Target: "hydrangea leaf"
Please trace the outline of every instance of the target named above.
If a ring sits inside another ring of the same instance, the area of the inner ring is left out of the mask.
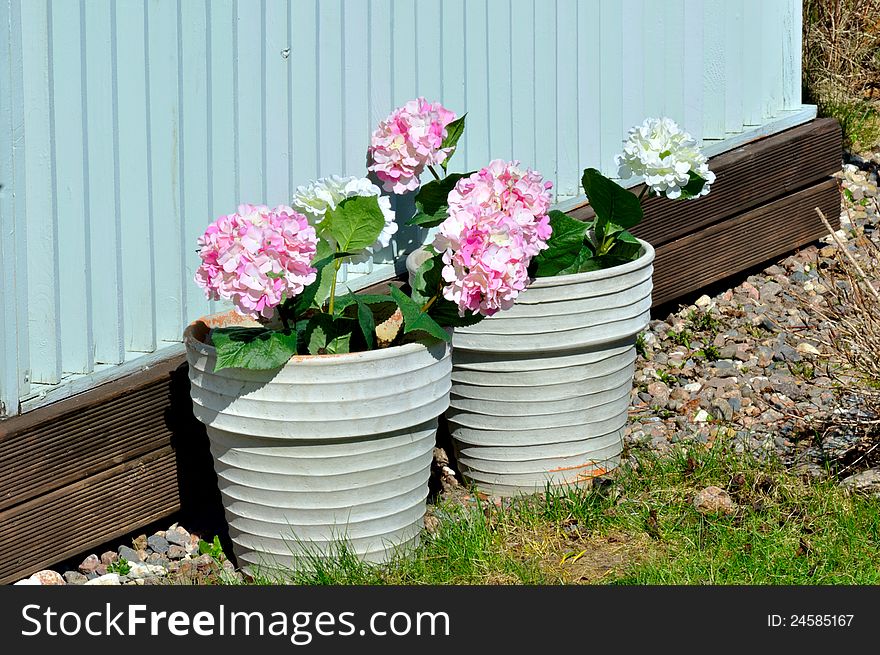
[[[556,275],[566,275],[573,274],[587,270],[596,270],[589,267],[593,265],[591,262],[596,258],[593,250],[589,245],[585,243],[572,262],[567,266],[559,271]]]
[[[625,230],[616,234],[614,246],[609,250],[608,254],[614,257],[618,257],[627,261],[633,261],[637,259],[641,256],[642,245],[632,234]]]
[[[307,344],[308,351],[311,355],[350,353],[350,343],[354,326],[354,321],[344,318],[337,318],[325,313],[317,313],[308,320],[304,337]]]
[[[425,261],[421,265],[413,276],[412,287],[412,297],[414,301],[422,305],[426,303],[440,291],[442,281],[441,276],[443,265],[441,253],[438,253]]]
[[[351,255],[347,252],[333,253],[333,247],[324,239],[318,241],[316,254],[311,265],[318,270],[316,281],[306,287],[295,299],[295,309],[296,315],[300,315],[312,307],[321,307],[329,296],[333,278],[334,260]]]
[[[374,349],[375,345],[375,330],[376,324],[374,315],[370,307],[366,302],[349,290],[348,299],[356,305],[357,311],[357,318],[359,326],[368,350]]]
[[[428,311],[429,316],[435,320],[440,325],[451,327],[465,327],[473,325],[486,318],[480,314],[470,312],[466,312],[464,316],[459,316],[458,306],[453,302],[441,297],[437,299]]]
[[[424,332],[436,338],[446,341],[451,341],[451,335],[442,327],[427,313],[422,310],[421,306],[396,287],[391,287],[391,294],[401,311],[404,321],[404,334],[420,331]]]
[[[385,226],[385,219],[376,196],[352,196],[339,203],[335,209],[328,210],[320,224],[321,231],[334,239],[339,251],[354,253],[374,244]]]
[[[421,186],[415,197],[416,213],[409,221],[408,225],[416,225],[427,228],[434,227],[443,222],[447,218],[448,200],[448,195],[459,179],[470,175],[473,173],[453,173],[439,180],[433,180]]]
[[[625,229],[631,228],[638,224],[643,218],[643,212],[639,199],[629,191],[600,173],[597,169],[589,168],[583,172],[582,184],[589,201],[597,216],[597,232],[600,238],[604,238],[604,224],[613,223]]]
[[[681,188],[681,194],[680,198],[687,199],[697,197],[701,193],[706,182],[706,180],[693,171],[689,171],[689,182]]]
[[[211,329],[210,338],[216,352],[215,372],[225,368],[242,368],[254,370],[268,370],[283,366],[297,351],[297,331],[285,331],[273,330],[261,327],[231,327]]]
[[[465,127],[465,120],[467,112],[459,118],[446,125],[447,135],[443,140],[441,144],[441,148],[453,148],[441,165],[445,173],[449,161],[455,153],[457,147],[457,143],[463,134]]]
[[[535,258],[536,265],[535,274],[539,277],[547,277],[554,276],[574,263],[583,247],[584,239],[588,226],[587,224],[572,218],[559,210],[551,210],[548,214],[552,231],[551,235],[547,242],[548,248],[540,252]]]

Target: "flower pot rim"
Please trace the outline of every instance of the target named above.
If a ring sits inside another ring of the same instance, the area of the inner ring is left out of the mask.
[[[641,239],[637,239],[642,247],[642,255],[637,259],[620,265],[598,270],[564,275],[537,277],[530,282],[527,288],[557,286],[577,282],[587,282],[627,274],[643,268],[652,263],[656,252],[651,244]]]
[[[439,339],[432,343],[417,342],[360,352],[316,355],[294,355],[279,369],[293,364],[315,366],[345,364],[377,360],[390,359],[428,350],[430,347],[444,342]],[[202,316],[191,323],[184,329],[183,340],[186,347],[207,356],[215,356],[216,348],[205,341],[210,328],[239,325],[245,327],[257,327],[261,324],[232,310]],[[446,342],[449,348],[452,343]]]

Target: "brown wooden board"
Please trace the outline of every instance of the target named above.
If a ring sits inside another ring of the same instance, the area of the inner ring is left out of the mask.
[[[633,232],[656,247],[711,224],[718,222],[825,179],[841,168],[841,129],[835,119],[818,119],[808,123],[756,141],[712,158],[709,163],[717,178],[708,195],[695,200],[674,200],[652,197],[644,201],[645,219]],[[569,212],[573,217],[587,221],[592,219],[595,212],[586,204]],[[639,194],[644,186],[638,185],[632,192]]]
[[[817,240],[827,233],[814,209],[817,205],[834,225],[839,224],[840,196],[836,180],[829,179],[668,243],[657,247],[653,280],[653,305],[658,306],[775,257]]]
[[[169,446],[84,479],[0,513],[0,583],[8,583],[131,531],[133,526],[145,525],[173,513],[180,505],[175,454]]]

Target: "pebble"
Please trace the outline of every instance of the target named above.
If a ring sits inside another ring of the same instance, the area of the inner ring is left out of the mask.
[[[169,543],[165,537],[154,535],[147,538],[147,546],[155,553],[163,554],[168,552]]]
[[[85,584],[88,580],[87,576],[77,571],[68,571],[63,574],[64,581],[68,584],[76,585],[80,585]]]
[[[31,575],[29,579],[36,581],[36,583],[45,586],[65,585],[66,581],[60,573],[52,570],[41,570]]]
[[[87,586],[117,586],[121,585],[120,576],[115,573],[109,573],[90,580],[84,583]]]
[[[848,477],[843,480],[840,484],[844,488],[857,493],[874,496],[880,498],[880,467],[866,470]]]
[[[728,492],[716,486],[709,486],[700,491],[695,495],[693,503],[696,510],[703,514],[731,514],[735,513],[738,507],[731,497]]]
[[[118,550],[119,558],[124,559],[130,563],[143,561],[143,559],[139,553],[133,549],[127,546],[122,545],[124,546],[120,546]]]

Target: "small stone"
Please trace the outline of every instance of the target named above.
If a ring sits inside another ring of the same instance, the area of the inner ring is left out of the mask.
[[[699,392],[703,385],[699,382],[693,382],[685,385],[681,388],[690,393],[694,393]]]
[[[89,579],[85,575],[77,571],[68,571],[63,574],[64,579],[67,584],[76,585],[81,585],[86,583]]]
[[[880,497],[880,467],[866,470],[848,477],[841,482],[842,487],[856,493]]]
[[[709,486],[696,494],[694,498],[694,506],[697,511],[704,514],[732,514],[736,512],[737,508],[737,504],[733,501],[728,492],[716,486]]]
[[[119,575],[115,573],[109,573],[90,580],[84,583],[87,586],[120,586],[121,584]]]
[[[437,517],[430,515],[426,514],[424,517],[424,522],[425,530],[431,535],[436,535],[440,528],[440,521]]]
[[[100,561],[96,554],[91,554],[87,556],[79,566],[78,569],[82,574],[87,574],[95,571],[101,563],[101,559]]]
[[[112,551],[107,551],[101,555],[101,561],[106,567],[113,563],[117,561],[119,557],[116,552]]]
[[[723,398],[716,398],[712,404],[712,408],[713,414],[728,422],[733,421],[734,412],[729,402]]]
[[[154,552],[149,555],[146,561],[147,563],[163,567],[166,570],[170,562],[168,558],[164,555],[159,553]]]
[[[135,538],[132,543],[135,550],[144,550],[147,548],[148,542],[147,536],[142,534]]]
[[[798,362],[802,359],[796,349],[784,343],[779,343],[776,347],[773,354],[773,361],[779,361]]]
[[[163,554],[167,552],[169,547],[169,543],[166,538],[154,534],[147,539],[147,546],[155,553]]]
[[[26,578],[13,583],[13,586],[40,586],[41,582],[37,579],[31,578]]]
[[[64,585],[66,584],[65,580],[60,573],[52,570],[42,570],[31,575],[30,578],[37,581],[41,585],[48,585],[52,586],[59,585]]]
[[[695,301],[695,305],[702,308],[707,307],[711,305],[713,301],[709,296],[704,294]]]
[[[182,559],[186,557],[188,553],[186,549],[180,545],[172,544],[169,548],[167,556],[170,560],[178,560]]]
[[[145,578],[152,576],[163,575],[166,573],[165,567],[157,565],[136,561],[134,562],[130,562],[130,569],[127,575],[130,579]]]
[[[129,562],[136,562],[143,561],[142,557],[138,552],[131,548],[127,546],[120,546],[118,550],[119,558],[124,559]]]
[[[693,420],[697,423],[701,423],[708,422],[710,416],[705,409],[700,409],[695,415]]]
[[[802,342],[797,345],[797,350],[799,353],[817,356],[822,353],[814,346],[806,342]]]
[[[178,526],[173,529],[169,529],[166,533],[165,538],[171,544],[183,547],[188,547],[190,543],[190,535],[186,530],[179,526]]]

